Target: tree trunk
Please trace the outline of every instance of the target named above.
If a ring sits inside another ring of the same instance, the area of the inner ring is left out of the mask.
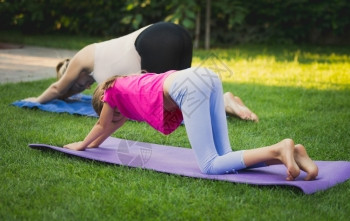
[[[211,18],[210,20],[211,14],[211,0],[206,0],[206,18],[205,27],[206,25],[205,30],[205,49],[208,50],[210,49],[210,22]]]
[[[196,19],[195,31],[194,48],[197,49],[199,48],[200,34],[201,18],[201,8],[199,8],[197,12]]]

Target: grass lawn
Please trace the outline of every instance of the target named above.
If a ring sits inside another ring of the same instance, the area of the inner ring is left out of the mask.
[[[145,170],[116,166],[70,157],[57,152],[32,150],[26,146],[30,143],[42,143],[61,145],[83,139],[95,122],[93,118],[43,112],[38,110],[21,109],[10,105],[13,101],[40,94],[54,79],[33,82],[0,84],[0,220],[208,220],[347,220],[350,215],[350,180],[329,190],[309,195],[305,195],[297,189],[290,187],[261,187],[224,182],[196,179],[164,174]],[[208,66],[217,71],[223,79],[225,91],[232,91],[241,97],[249,107],[257,113],[260,118],[260,123],[245,122],[232,117],[228,119],[228,124],[232,146],[235,150],[246,149],[272,144],[288,137],[305,145],[311,157],[316,160],[350,160],[350,48],[327,48],[303,46],[274,46],[246,45],[223,49],[214,49],[209,52],[200,50],[195,51],[193,65]],[[190,148],[183,125],[170,136],[163,136],[143,123],[129,122],[112,136],[128,139]]]

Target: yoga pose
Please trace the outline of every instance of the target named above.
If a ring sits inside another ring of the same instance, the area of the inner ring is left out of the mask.
[[[169,70],[182,70],[191,67],[192,57],[192,40],[187,31],[181,27],[172,23],[160,22],[142,28],[127,35],[107,41],[89,45],[80,50],[72,59],[66,59],[58,64],[56,68],[57,74],[59,80],[48,87],[40,96],[28,98],[25,100],[34,102],[45,103],[56,98],[63,99],[75,94],[79,93],[88,88],[95,82],[101,83],[110,77],[116,75],[127,75],[145,70],[152,73],[163,73]],[[243,104],[238,97],[234,96],[231,92],[225,92],[224,97],[227,113],[238,117],[242,119],[258,121],[258,117]]]
[[[146,121],[150,126],[164,134],[170,134],[180,125],[183,119],[191,146],[194,151],[200,170],[207,174],[222,174],[229,173],[249,167],[254,167],[282,163],[287,167],[287,180],[293,180],[299,175],[301,169],[307,173],[306,180],[314,180],[318,173],[318,169],[316,165],[309,157],[304,147],[299,144],[295,145],[292,139],[286,139],[276,144],[270,146],[241,151],[232,151],[229,140],[227,124],[222,93],[222,84],[218,76],[210,70],[205,68],[190,68],[179,71],[169,71],[161,75],[148,73],[125,76],[115,76],[97,87],[93,97],[93,105],[100,118],[83,141],[66,145],[63,147],[75,150],[98,147],[102,142],[125,123],[127,119]]]

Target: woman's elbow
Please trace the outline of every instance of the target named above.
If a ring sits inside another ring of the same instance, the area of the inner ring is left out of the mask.
[[[58,86],[57,82],[53,83],[50,87],[50,89],[53,94],[56,94],[57,97],[62,97],[65,93],[65,92],[62,88]]]

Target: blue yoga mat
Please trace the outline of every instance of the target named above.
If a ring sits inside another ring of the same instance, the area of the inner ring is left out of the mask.
[[[36,108],[45,111],[59,113],[66,113],[86,116],[97,117],[98,117],[93,108],[91,103],[92,97],[91,95],[79,94],[71,97],[65,100],[63,100],[55,99],[51,101],[44,104],[39,103],[35,102],[32,102],[21,100],[13,102],[12,105],[23,108],[32,108],[30,109]]]

